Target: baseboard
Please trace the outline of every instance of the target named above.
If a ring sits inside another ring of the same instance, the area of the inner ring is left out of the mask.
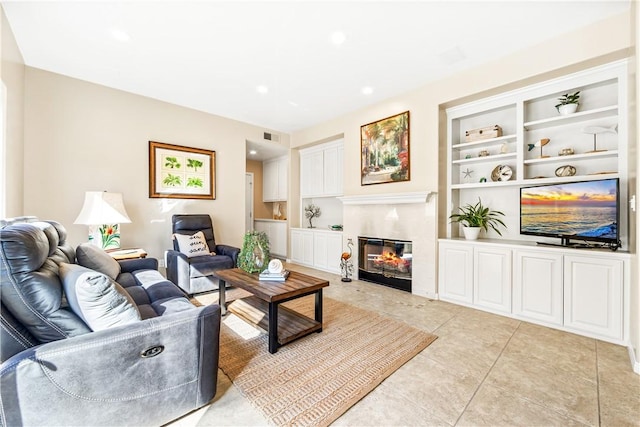
[[[640,361],[637,357],[637,355],[633,348],[633,347],[630,343],[628,346],[628,350],[630,359],[632,366],[633,371],[637,374],[640,375]]]

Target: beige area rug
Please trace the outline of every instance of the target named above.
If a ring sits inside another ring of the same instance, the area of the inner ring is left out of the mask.
[[[244,396],[273,424],[279,426],[327,426],[378,385],[388,376],[434,341],[436,336],[414,328],[402,322],[325,297],[323,315],[323,332],[309,335],[280,348],[276,354],[270,354],[267,349],[267,336],[255,330],[234,315],[225,316],[221,330],[220,367],[239,389]],[[312,318],[314,300],[312,296],[288,302],[284,305]]]

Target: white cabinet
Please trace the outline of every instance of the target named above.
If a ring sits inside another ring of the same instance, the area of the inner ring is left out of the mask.
[[[556,247],[542,247],[524,242],[511,242],[505,243],[495,240],[485,240],[439,239],[439,299],[451,302],[615,343],[624,345],[629,335],[629,316],[624,304],[625,298],[629,294],[630,258],[629,253],[601,251]]]
[[[568,255],[563,258],[565,263],[564,276],[564,326],[579,333],[584,332],[619,339],[623,339],[623,264],[621,260],[587,256],[574,256]]]
[[[270,254],[285,257],[287,254],[287,225],[286,221],[264,220],[258,220],[260,219],[254,221],[254,229],[257,231],[264,232],[267,236],[269,240]]]
[[[514,253],[513,292],[513,313],[516,317],[528,320],[538,321],[547,324],[562,325],[563,321],[563,257],[561,253],[516,249]]]
[[[291,229],[291,260],[295,263],[335,273],[340,273],[340,259],[342,251],[342,232],[320,230],[304,229]]]
[[[439,269],[439,296],[441,300],[471,304],[473,301],[473,246],[469,245],[445,241],[440,241]]]
[[[491,246],[489,247],[475,247],[473,259],[473,301],[476,306],[482,307],[494,311],[507,313],[511,313],[511,249]]]
[[[301,150],[300,151],[300,175],[301,179],[300,186],[302,198],[337,196],[343,195],[343,142],[340,140]]]
[[[283,201],[287,200],[288,182],[288,161],[286,157],[265,161],[263,163],[263,202],[279,201]]]

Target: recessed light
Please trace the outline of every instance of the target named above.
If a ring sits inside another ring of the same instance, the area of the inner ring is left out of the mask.
[[[257,152],[256,150],[250,150],[249,153],[250,155],[254,155],[258,153]]]
[[[263,85],[259,85],[256,87],[256,91],[261,94],[267,94],[269,90],[267,86]]]
[[[341,31],[336,31],[331,34],[331,39],[332,43],[338,46],[343,44],[344,43],[346,39],[346,35]]]
[[[373,92],[373,88],[369,86],[366,86],[361,89],[362,94],[367,95],[371,95]]]
[[[121,42],[125,42],[129,41],[131,37],[130,36],[127,32],[121,29],[112,29],[111,34],[114,39]]]

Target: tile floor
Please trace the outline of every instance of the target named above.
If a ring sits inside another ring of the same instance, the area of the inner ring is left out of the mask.
[[[336,426],[640,426],[640,376],[633,373],[626,348],[596,340],[444,302],[431,300],[370,283],[357,281],[346,283],[341,282],[339,276],[289,264],[290,269],[329,279],[332,285],[325,289],[324,295],[404,321],[439,336],[436,341],[390,376],[379,386],[334,422]],[[173,422],[171,426],[259,426],[269,424],[219,370],[218,391],[212,404]],[[211,294],[197,298],[204,303],[210,303],[217,295]]]

